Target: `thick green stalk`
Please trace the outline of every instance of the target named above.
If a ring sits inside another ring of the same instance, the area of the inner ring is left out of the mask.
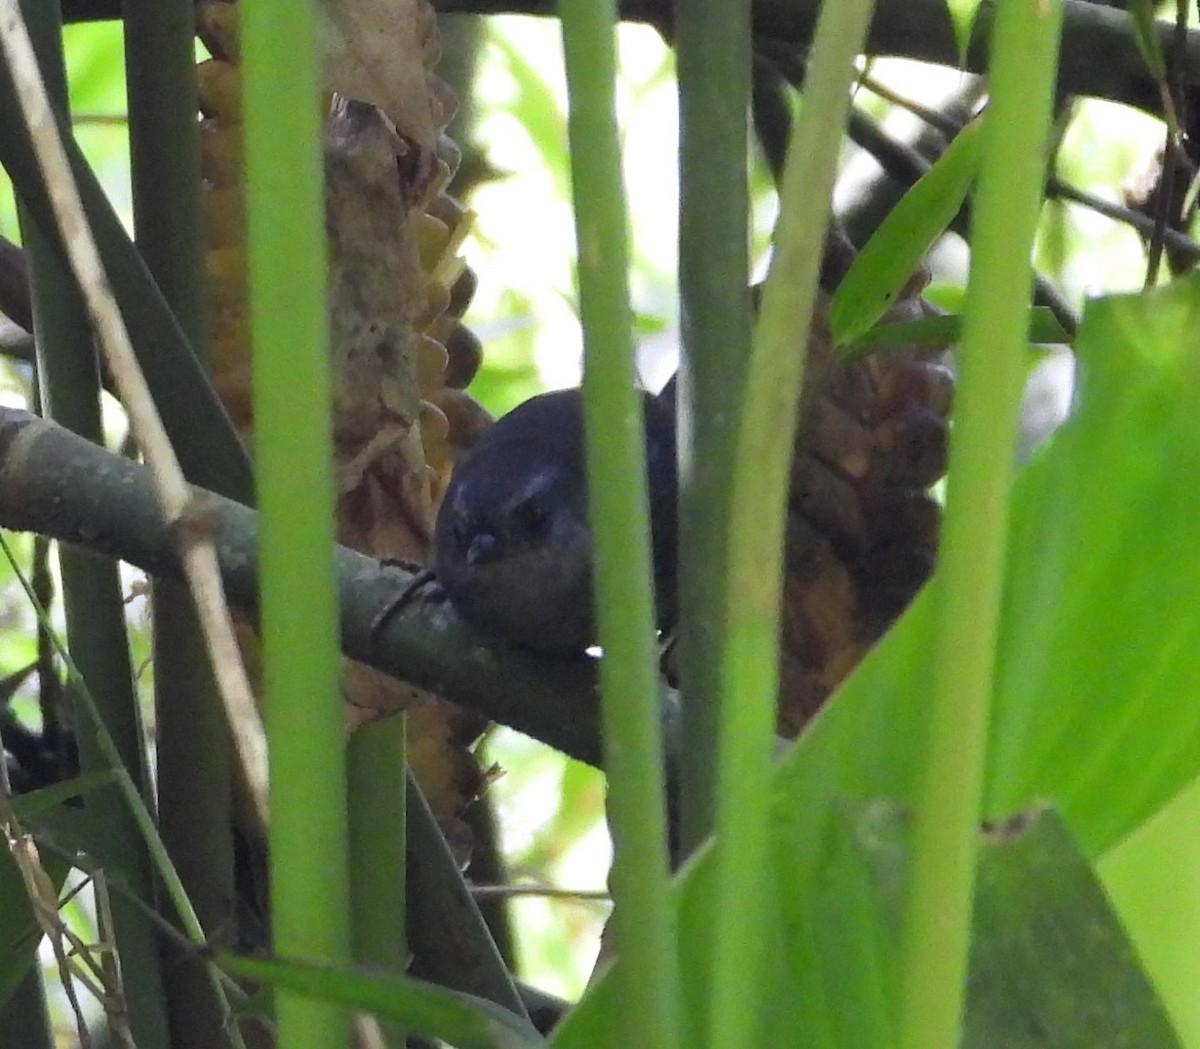
[[[605,769],[608,781],[608,811],[614,842],[614,861],[610,880],[615,906],[614,917],[629,1045],[666,1048],[680,1045],[682,1019],[674,909],[670,901],[657,667],[651,578],[642,403],[636,389],[628,279],[627,221],[614,102],[616,6],[613,0],[565,0],[560,7],[570,102],[569,135],[577,239],[580,307],[585,339],[584,409],[599,637],[605,654],[600,667]]]
[[[254,494],[249,461],[242,446],[172,314],[75,141],[68,133],[63,144],[110,284],[116,296],[137,357],[148,382],[176,453],[183,462],[201,465],[189,468],[189,481],[253,506]],[[8,173],[30,217],[46,237],[49,247],[61,258],[65,257],[49,197],[40,179],[39,169],[7,66],[0,64],[0,162]],[[32,0],[24,0],[23,8],[36,17],[48,5]]]
[[[195,57],[194,4],[188,0],[121,0],[124,20],[133,202],[137,247],[197,356],[205,358],[203,239],[200,193],[201,175]]]
[[[68,647],[116,747],[118,759],[147,804],[151,796],[143,730],[128,648],[121,586],[116,564],[79,550],[60,548],[59,554]],[[39,381],[45,416],[103,445],[100,410],[100,382],[91,326],[72,274],[22,206],[20,213],[23,238],[29,258]],[[126,898],[112,899],[112,912],[134,1037],[144,1049],[168,1045],[157,932],[143,911]],[[154,895],[148,854],[132,814],[111,792],[87,800],[89,814],[110,846],[131,891],[152,907]],[[26,5],[24,12],[50,94],[57,107],[66,110],[66,87],[57,4]],[[110,760],[80,709],[82,697],[72,688],[81,770],[84,774],[109,768]]]
[[[249,274],[254,352],[255,451],[261,524],[261,591],[266,719],[271,767],[272,916],[275,951],[284,956],[329,962],[348,961],[350,943],[345,770],[333,562],[334,514],[330,363],[327,331],[320,90],[316,5],[312,0],[278,0],[245,5],[242,12]],[[333,1049],[347,1041],[346,1017],[335,1008],[282,992],[276,999],[279,1049]]]
[[[1059,0],[1010,0],[997,6],[991,49],[990,98],[971,239],[972,263],[968,285],[940,561],[934,584],[939,605],[929,743],[914,828],[912,877],[905,921],[899,1046],[903,1049],[950,1049],[958,1045],[965,985],[982,782],[1007,536],[1007,521],[1022,386],[1032,271],[1030,259],[1039,213],[1052,108],[1062,6]]]
[[[716,807],[718,900],[714,921],[708,1045],[714,1049],[754,1044],[762,1037],[766,964],[763,949],[772,919],[768,814],[778,680],[778,641],[785,519],[791,457],[804,365],[804,336],[810,324],[839,151],[848,109],[854,57],[860,52],[873,6],[871,0],[832,0],[823,4],[809,61],[803,108],[794,128],[788,162],[783,177],[774,256],[764,290],[742,393],[734,467],[729,483],[730,513],[726,542],[731,583],[725,615],[727,627],[719,656],[721,698]]]
[[[680,605],[688,611],[679,625],[683,703],[681,762],[681,840],[690,853],[712,830],[716,805],[717,735],[720,711],[717,667],[731,578],[725,541],[730,510],[725,482],[734,449],[737,404],[753,327],[749,293],[747,121],[750,93],[750,5],[748,0],[681,0],[676,6],[675,34],[680,100],[680,200],[679,275],[684,353],[679,372],[680,440]]]
[[[234,846],[231,832],[233,771],[230,736],[210,670],[201,630],[187,587],[157,579],[153,584],[153,642],[157,728],[158,793],[161,836],[203,928],[209,933],[230,929],[235,921]],[[170,945],[165,948],[169,962],[164,971],[173,1049],[193,1049],[219,1044],[228,1006],[214,991],[209,965]]]
[[[194,7],[191,0],[127,0],[123,3],[134,216],[137,246],[195,353],[205,353],[203,243],[200,206],[200,168],[194,57]],[[205,930],[229,929],[234,921],[231,740],[188,589],[161,580],[152,584],[158,790],[162,836]],[[168,946],[170,962],[164,970],[173,1049],[220,1045],[228,1005],[212,982],[209,965]],[[198,464],[180,461],[186,474],[193,475]]]
[[[197,89],[195,79],[194,5],[186,0],[123,0],[133,200],[137,245],[159,287],[196,352],[202,355],[204,339],[203,235],[199,197],[200,165]]]
[[[361,726],[350,740],[347,752],[348,774],[348,800],[353,956],[356,964],[403,975],[407,967],[406,923],[406,823],[405,718],[402,714]],[[393,1028],[386,1033],[394,1049],[404,1046],[402,1031]]]

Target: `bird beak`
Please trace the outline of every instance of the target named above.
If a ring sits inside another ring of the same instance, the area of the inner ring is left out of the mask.
[[[502,551],[502,546],[499,540],[491,531],[481,531],[472,537],[465,553],[465,559],[469,567],[489,562],[498,558]]]

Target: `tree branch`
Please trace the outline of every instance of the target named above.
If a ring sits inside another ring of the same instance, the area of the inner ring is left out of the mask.
[[[0,235],[0,311],[14,323],[28,332],[32,331],[32,313],[29,294],[28,269],[23,249]]]
[[[1123,103],[1157,114],[1161,113],[1161,95],[1138,50],[1132,20],[1124,11],[1081,0],[1065,0],[1065,15],[1058,83],[1059,92],[1097,97]],[[872,56],[893,56],[960,68],[957,45],[944,0],[878,0],[865,51]],[[783,41],[803,48],[810,43],[820,0],[755,0],[752,25],[757,39]],[[439,11],[484,14],[514,13],[552,15],[555,9],[554,0],[435,0]],[[994,16],[995,0],[985,0],[979,12],[965,66],[971,72],[986,71],[986,45]],[[667,30],[672,19],[671,5],[663,0],[622,0],[620,7],[624,20],[645,22]],[[1178,67],[1184,84],[1200,84],[1200,32],[1190,31]],[[1173,54],[1174,26],[1164,22],[1157,25],[1164,53]]]
[[[599,709],[594,662],[585,658],[556,660],[490,642],[467,624],[430,584],[413,591],[416,574],[339,546],[336,557],[343,653],[534,737],[575,758],[598,766],[600,759]],[[33,531],[134,565],[153,575],[178,580],[183,578],[176,542],[162,519],[146,469],[19,409],[0,409],[0,526],[19,531]],[[212,530],[229,602],[252,616],[257,610],[257,514],[243,505],[196,488],[202,519],[187,524]]]
[[[1133,106],[1154,114],[1161,114],[1161,95],[1138,50],[1132,21],[1125,11],[1084,0],[1065,0],[1065,15],[1058,81],[1059,92],[1097,97]],[[960,65],[957,45],[943,0],[879,0],[867,41],[868,55],[902,57],[956,68]],[[803,47],[810,43],[820,0],[756,0],[753,13],[755,37],[785,41]],[[435,7],[442,12],[481,14],[515,14],[554,15],[556,0],[436,0]],[[664,0],[621,0],[621,18],[667,29],[672,21],[672,5]],[[986,70],[986,44],[994,16],[995,0],[985,0],[980,9],[965,67],[974,73]],[[121,0],[63,0],[64,20],[77,21],[119,18]],[[1182,85],[1200,84],[1200,30],[1187,32],[1185,52],[1177,66]],[[1175,30],[1171,23],[1159,22],[1158,29],[1164,53],[1173,55]]]

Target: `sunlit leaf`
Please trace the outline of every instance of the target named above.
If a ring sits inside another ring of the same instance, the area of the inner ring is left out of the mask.
[[[957,214],[974,180],[979,164],[982,127],[982,118],[965,127],[942,156],[889,213],[857,257],[834,295],[830,313],[830,328],[837,345],[855,341],[873,326],[898,296],[926,253]]]
[[[504,56],[507,68],[515,83],[516,97],[509,106],[509,110],[529,136],[545,166],[545,173],[553,177],[560,198],[570,200],[570,185],[566,154],[563,147],[566,131],[566,118],[547,79],[547,71],[532,60],[530,54],[499,33],[492,33],[491,42]]]
[[[1012,562],[1001,629],[987,809],[996,814],[1017,810],[1040,798],[1051,798],[1061,808],[1088,852],[1095,855],[1131,831],[1200,772],[1200,549],[1196,541],[1195,497],[1189,480],[1200,472],[1200,342],[1200,276],[1194,275],[1150,294],[1113,297],[1090,303],[1078,338],[1078,410],[1021,479],[1012,518]]]
[[[1189,786],[1150,821],[1105,854],[1096,868],[1183,1042],[1189,1046],[1200,1045],[1200,956],[1195,948],[1200,939],[1200,837],[1195,832],[1200,823],[1200,779]]]

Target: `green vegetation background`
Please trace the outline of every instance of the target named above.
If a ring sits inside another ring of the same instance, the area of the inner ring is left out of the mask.
[[[1179,648],[1192,639],[1196,598],[1184,585],[1196,572],[1186,500],[1173,497],[1167,463],[1144,460],[1178,451],[1177,468],[1186,477],[1195,453],[1193,429],[1167,391],[1190,371],[1173,346],[1194,317],[1195,285],[1149,312],[1134,299],[1106,307],[1107,327],[1091,341],[1084,391],[1093,397],[1091,411],[1065,438],[1080,455],[1034,469],[1022,483],[1030,490],[1017,523],[1034,544],[1070,543],[1083,534],[1116,536],[1107,569],[1067,580],[1068,590],[1050,592],[1035,549],[1027,549],[1028,573],[1006,629],[1051,643],[1069,597],[1100,659],[1089,661],[1083,637],[1066,634],[1057,650],[1077,655],[1053,674],[1060,689],[1109,696],[1118,686],[1094,673],[1127,666],[1118,656],[1129,649],[1127,688],[1144,688],[1135,659],[1143,648],[1159,657],[1167,675],[1128,716],[1157,723],[1157,729],[1121,757],[1130,737],[1114,730],[1111,755],[1094,766],[1103,788],[1064,783],[1065,798],[1077,800],[1071,828],[1094,858],[1187,1044],[1200,1044],[1197,956],[1184,945],[1200,941],[1200,856],[1194,843],[1200,793],[1189,787],[1122,846],[1116,840],[1189,780],[1190,750],[1161,757],[1164,740],[1189,741],[1196,677],[1169,675]],[[468,320],[484,340],[488,356],[472,392],[498,413],[546,385],[564,385],[576,379],[580,340],[576,315],[562,68],[547,59],[559,46],[556,24],[505,18],[490,25],[477,81],[477,136],[498,172],[469,201],[480,215],[469,257],[480,278],[480,291]],[[671,58],[648,30],[623,28],[620,94],[632,223],[633,294],[639,334],[651,345],[669,345],[678,309],[675,291],[674,98]],[[508,770],[494,791],[512,872],[537,884],[592,891],[603,889],[609,857],[600,776],[501,729],[490,738],[487,751]],[[120,32],[113,24],[69,28],[67,58],[80,141],[120,210],[129,212]],[[1145,257],[1134,234],[1070,205],[1049,204],[1040,225],[1036,262],[1078,306],[1086,295],[1137,289],[1141,283]],[[574,996],[587,976],[605,906],[595,901],[528,898],[515,903],[523,975],[555,992]],[[1060,155],[1059,171],[1079,187],[1112,197],[1161,143],[1159,124],[1111,105],[1087,101],[1073,115]],[[1088,724],[1072,722],[1061,708],[1038,712],[1026,703],[1012,706],[1034,727],[1008,735],[1016,752],[994,758],[992,789],[997,806],[1031,802],[1030,792],[1050,781],[1064,750],[1020,751],[1023,736],[1087,744]],[[0,606],[0,668],[6,672],[32,659],[32,616],[5,568]],[[773,197],[761,170],[755,174],[755,254],[761,259],[774,213]],[[13,403],[26,394],[26,378],[4,364],[0,394]],[[903,88],[923,83],[914,67],[894,64],[879,71]],[[1163,587],[1138,591],[1114,564],[1149,572]],[[917,614],[890,647],[917,646],[927,618]],[[1041,667],[1014,664],[1003,671],[1014,695]],[[17,236],[10,194],[0,193],[0,232]],[[1112,361],[1151,378],[1131,393]],[[940,275],[939,293],[952,298],[957,274],[950,260]],[[1037,719],[1060,715],[1062,735],[1036,735]],[[143,657],[146,636],[139,601],[129,609]],[[663,379],[661,359],[643,364],[650,383]],[[812,773],[797,771],[790,785],[803,797]],[[861,170],[862,158],[846,156],[847,178]],[[869,668],[861,683],[903,691],[905,686],[872,682]],[[1158,509],[1162,521],[1128,519]],[[1134,433],[1148,434],[1144,448],[1129,444]],[[1062,514],[1046,536],[1046,514]],[[119,432],[122,421],[114,411],[106,420]],[[1146,631],[1155,631],[1161,644],[1146,644]],[[1143,784],[1128,797],[1126,783]]]

